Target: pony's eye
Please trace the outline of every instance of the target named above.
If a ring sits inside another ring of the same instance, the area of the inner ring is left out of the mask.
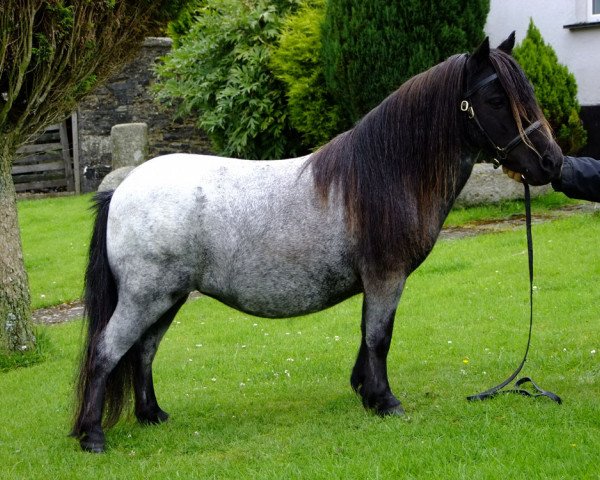
[[[491,107],[495,109],[499,109],[503,107],[505,104],[504,98],[500,97],[494,97],[487,99],[487,101],[486,101]]]

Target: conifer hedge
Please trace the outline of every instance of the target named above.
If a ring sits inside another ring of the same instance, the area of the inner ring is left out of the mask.
[[[484,37],[483,29],[489,9],[489,0],[432,0],[425,2],[421,0],[329,0],[323,30],[323,53],[325,76],[329,90],[335,94],[338,102],[344,109],[349,126],[379,103],[407,79],[443,60],[455,53],[469,51],[476,47]]]

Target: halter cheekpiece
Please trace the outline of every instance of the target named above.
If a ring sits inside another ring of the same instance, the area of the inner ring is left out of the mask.
[[[512,150],[522,143],[529,134],[541,127],[541,122],[538,120],[529,125],[524,131],[523,135],[519,134],[503,147],[498,146],[479,121],[476,115],[473,107],[469,100],[474,94],[492,82],[498,80],[498,73],[494,73],[482,79],[464,93],[464,98],[461,102],[460,107],[461,111],[466,113],[469,119],[473,121],[479,130],[486,139],[496,154],[493,160],[494,168],[498,168],[508,156]]]

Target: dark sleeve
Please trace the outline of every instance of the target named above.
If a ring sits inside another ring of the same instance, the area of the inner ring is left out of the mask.
[[[572,198],[586,200],[596,202],[600,202],[600,161],[591,158],[583,157],[571,157],[565,156],[563,162],[562,170],[560,179],[552,182],[553,188]]]

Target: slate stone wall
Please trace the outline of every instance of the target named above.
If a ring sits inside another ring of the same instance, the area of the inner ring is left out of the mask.
[[[209,141],[203,133],[195,127],[192,120],[174,121],[172,111],[159,107],[153,99],[150,88],[155,79],[152,69],[153,65],[171,49],[171,40],[167,38],[148,38],[136,59],[129,64],[118,74],[85,98],[78,107],[77,116],[81,185],[82,193],[96,190],[102,179],[111,169],[111,148],[110,133],[113,125],[125,123],[143,122],[148,124],[149,158],[159,155],[177,152],[202,153],[211,153]]]

